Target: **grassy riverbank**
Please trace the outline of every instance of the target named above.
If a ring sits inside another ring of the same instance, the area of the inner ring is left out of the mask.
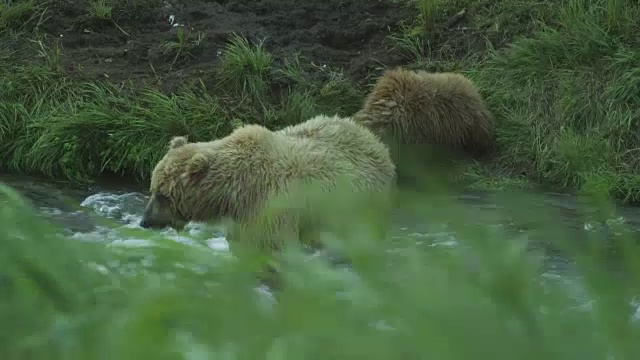
[[[15,0],[1,6],[0,101],[0,166],[4,169],[86,181],[109,174],[146,178],[173,135],[187,135],[195,141],[227,135],[237,124],[257,122],[273,128],[295,123],[322,111],[349,115],[358,109],[367,88],[384,67],[401,65],[439,71],[462,71],[478,82],[498,120],[499,156],[490,164],[469,166],[468,175],[478,185],[522,185],[521,179],[573,189],[597,189],[629,202],[640,201],[638,116],[638,82],[640,5],[631,0],[561,1],[492,1],[469,0],[401,2],[391,1],[320,4],[316,2],[229,1],[224,4],[192,0],[169,8],[154,0],[101,0],[79,4],[54,0],[46,2]],[[169,25],[169,14],[186,27]]]

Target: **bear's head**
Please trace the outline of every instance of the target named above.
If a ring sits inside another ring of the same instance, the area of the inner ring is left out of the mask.
[[[166,155],[158,162],[152,173],[150,189],[151,195],[139,225],[144,228],[161,228],[170,227],[181,231],[188,222],[195,219],[193,214],[199,211],[198,206],[203,206],[202,199],[198,197],[201,183],[205,178],[210,165],[210,161],[203,143],[189,143],[186,137],[181,136],[172,138]]]

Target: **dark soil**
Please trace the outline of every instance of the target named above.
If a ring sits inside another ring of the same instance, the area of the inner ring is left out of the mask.
[[[416,18],[416,10],[403,4],[394,4],[389,1],[372,0],[368,1],[252,0],[234,1],[172,0],[154,4],[154,0],[138,0],[146,3],[134,12],[136,0],[115,0],[122,2],[120,8],[114,8],[113,20],[101,20],[87,15],[88,1],[62,0],[48,8],[47,19],[42,26],[62,47],[62,63],[68,73],[87,79],[106,79],[116,82],[131,80],[135,83],[153,85],[169,90],[189,79],[201,78],[208,87],[213,84],[213,72],[220,53],[232,33],[243,35],[255,42],[264,41],[264,46],[280,61],[298,52],[303,58],[316,64],[344,70],[351,79],[359,82],[371,76],[371,70],[382,65],[392,66],[401,64],[402,58],[397,51],[392,51],[386,38],[390,32],[396,30],[401,20],[410,20]],[[188,60],[174,63],[174,56],[163,54],[161,44],[176,40],[179,27],[195,36],[199,31],[207,35]],[[171,14],[178,25],[170,25]]]

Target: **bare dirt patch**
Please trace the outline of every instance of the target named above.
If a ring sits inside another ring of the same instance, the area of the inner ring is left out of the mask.
[[[89,79],[106,79],[116,82],[131,80],[135,83],[159,86],[168,91],[189,78],[201,78],[207,86],[214,85],[213,72],[221,51],[232,34],[243,35],[255,42],[261,42],[280,61],[297,53],[314,64],[342,68],[355,82],[369,78],[372,69],[379,65],[392,66],[402,63],[402,56],[390,48],[387,36],[403,20],[415,18],[414,8],[385,1],[284,1],[280,0],[220,1],[191,0],[152,3],[146,8],[136,13],[126,11],[137,0],[121,0],[120,12],[114,11],[112,19],[101,19],[89,15],[89,1],[57,1],[48,8],[48,19],[42,26],[62,47],[61,61],[67,73]],[[187,56],[177,59],[174,52],[167,53],[163,45],[171,42],[179,43],[179,31],[187,41],[199,41],[198,45],[192,47]]]

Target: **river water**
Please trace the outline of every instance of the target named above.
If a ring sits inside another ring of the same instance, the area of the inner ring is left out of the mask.
[[[76,186],[63,181],[53,181],[23,176],[1,175],[0,180],[16,189],[31,201],[41,215],[59,226],[71,237],[80,240],[96,240],[124,246],[147,246],[149,240],[130,234],[127,229],[141,229],[138,224],[148,198],[143,189],[120,184],[108,185]],[[602,234],[604,242],[610,224],[624,223],[632,232],[640,231],[640,208],[620,207],[617,214],[604,222],[585,222],[578,209],[580,201],[573,195],[557,193],[540,193],[527,199],[535,199],[526,206],[558,210],[562,216],[558,220],[578,242],[585,233]],[[430,246],[456,247],[456,234],[444,224],[429,224],[407,217],[397,219],[394,235],[413,238]],[[545,250],[545,266],[543,277],[550,281],[558,281],[569,286],[575,285],[570,259],[561,255],[552,248],[553,239],[540,239],[539,235],[535,244]],[[492,193],[466,193],[452,196],[453,200],[463,202],[465,206],[475,210],[479,216],[476,221],[486,221],[480,214],[494,214],[502,206],[492,199]],[[517,220],[502,217],[495,225],[509,227],[510,233],[519,238],[535,237],[536,230],[545,224],[521,220],[527,216],[516,216]],[[164,230],[166,236],[180,242],[189,243],[197,236],[202,238],[203,227],[197,224],[190,224],[180,235],[172,230]],[[228,246],[220,229],[207,227],[205,244],[215,251],[228,252]],[[639,319],[640,309],[634,317]]]

